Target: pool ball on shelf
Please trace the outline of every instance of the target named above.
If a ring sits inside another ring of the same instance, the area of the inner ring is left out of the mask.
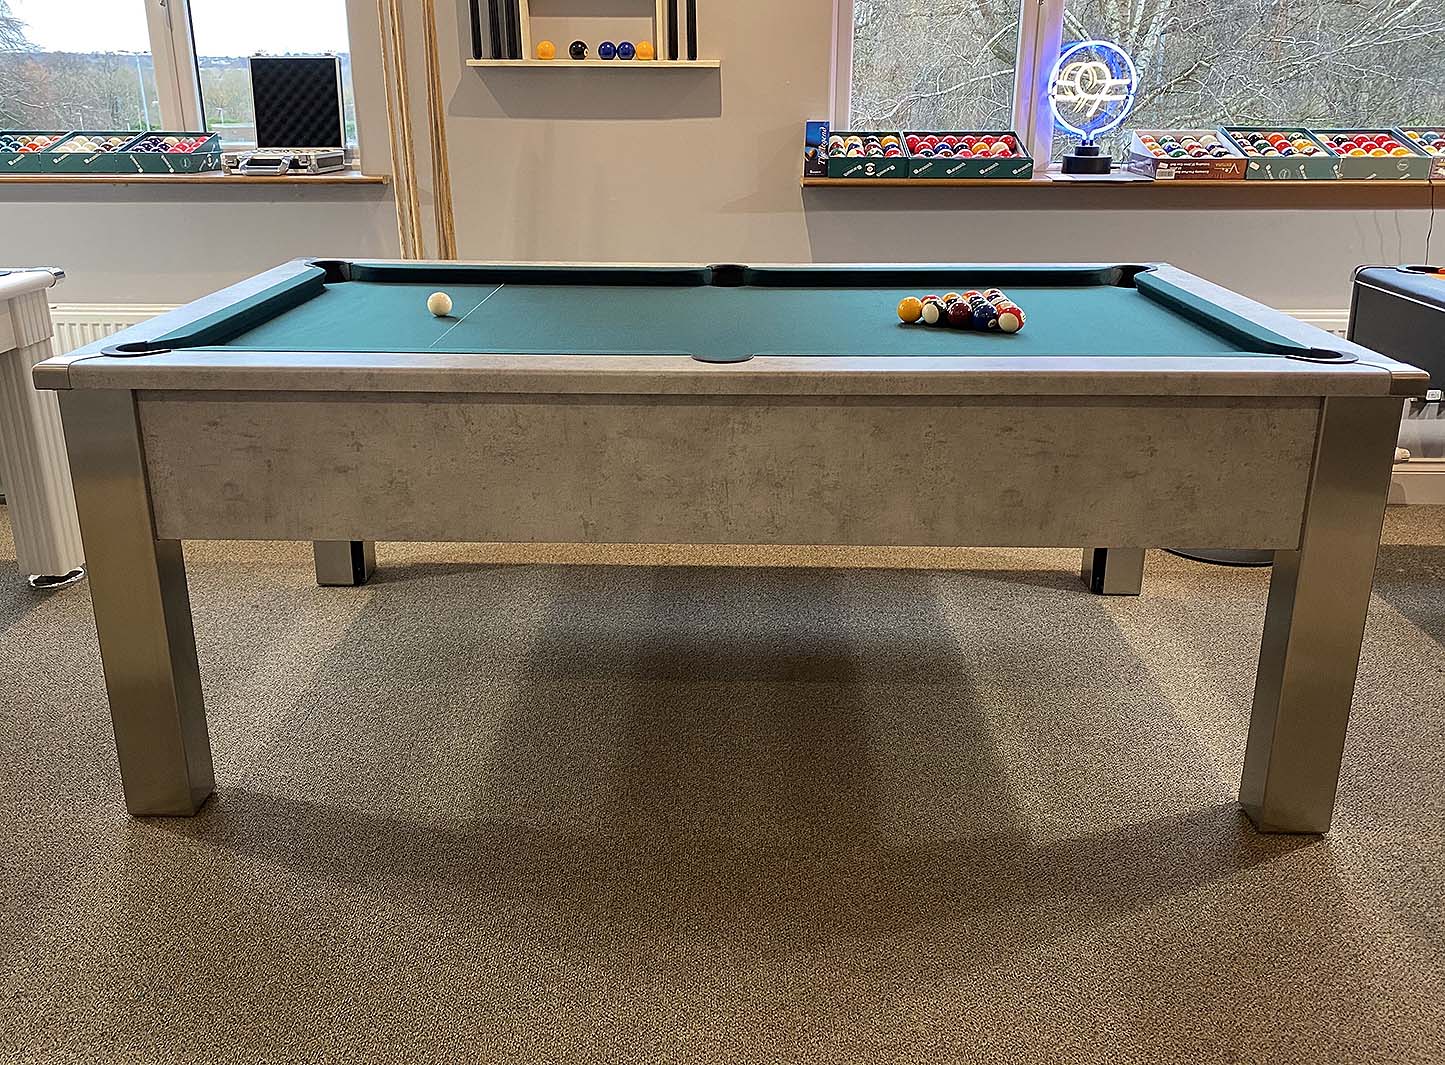
[[[1283,132],[1279,131],[1251,131],[1238,133],[1238,137],[1246,154],[1258,157],[1318,156],[1324,154],[1324,150],[1312,140],[1298,131]]]
[[[1355,157],[1370,156],[1374,157],[1409,156],[1416,154],[1390,133],[1358,133],[1328,134],[1325,139],[1329,147],[1339,155]]]
[[[623,41],[617,45],[616,51],[616,55],[619,60],[628,61],[633,60],[636,56],[636,48],[631,42]]]
[[[34,135],[16,134],[7,136],[6,143],[0,147],[0,151],[4,151],[25,154],[51,151],[56,144],[62,140],[62,136],[56,135]]]
[[[847,157],[852,158],[898,158],[903,155],[902,142],[895,134],[867,134],[831,135],[828,144],[828,157],[833,158]]]
[[[618,48],[612,41],[603,41],[598,45],[597,52],[597,57],[602,60],[612,60],[618,56]]]
[[[1420,149],[1437,158],[1445,157],[1445,131],[1425,129],[1410,129],[1404,131],[1408,139]]]
[[[97,135],[93,136],[81,134],[55,146],[54,151],[58,154],[102,154],[114,152],[134,138],[134,133],[123,136],[109,135]]]
[[[586,59],[588,55],[588,45],[584,42],[579,40],[571,43],[569,47],[569,55],[571,59],[580,61]]]
[[[1232,154],[1214,133],[1193,134],[1164,132],[1157,135],[1141,133],[1140,141],[1153,157],[1180,159],[1187,158],[1202,159],[1227,157]]]

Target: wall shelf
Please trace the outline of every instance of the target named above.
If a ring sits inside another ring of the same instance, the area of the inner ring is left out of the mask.
[[[478,67],[567,67],[654,67],[660,69],[705,69],[719,67],[719,61],[697,58],[697,0],[630,0],[626,13],[617,13],[615,0],[567,0],[562,5],[550,0],[474,0],[469,6],[472,24],[472,54],[467,65]],[[571,60],[567,53],[567,42],[580,39],[593,48],[602,40],[648,42],[655,46],[655,60],[602,60],[589,51],[589,60]],[[542,40],[551,40],[558,47],[558,56],[550,61],[537,58],[535,47]],[[482,16],[482,7],[488,8],[485,21]]]
[[[583,69],[640,70],[658,70],[665,71],[719,69],[722,61],[715,59],[681,60],[574,60],[570,59],[549,60],[527,59],[467,59],[466,65],[479,68],[548,68],[556,70]]]
[[[1130,182],[1056,181],[1042,174],[1028,179],[999,180],[979,179],[836,179],[804,177],[801,184],[814,203],[871,203],[900,196],[965,207],[971,202],[995,204],[1020,198],[1048,204],[1108,208],[1116,206],[1218,209],[1272,209],[1351,208],[1435,210],[1442,182],[1357,180],[1174,180]]]

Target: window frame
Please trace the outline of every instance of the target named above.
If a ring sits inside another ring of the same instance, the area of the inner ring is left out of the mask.
[[[1046,166],[1052,158],[1057,133],[1047,95],[1048,82],[1062,45],[1066,0],[1021,0],[1019,35],[1011,125],[1035,160]],[[832,83],[830,89],[830,121],[834,128],[851,129],[851,97],[853,68],[854,0],[834,0]]]
[[[207,130],[200,73],[195,47],[190,0],[136,0],[144,5],[150,37],[151,51],[162,122],[167,130]],[[354,65],[356,52],[355,25],[355,6],[352,0],[346,0],[348,44]],[[360,143],[355,147],[345,146],[349,165],[359,165]],[[356,105],[354,85],[351,102]]]

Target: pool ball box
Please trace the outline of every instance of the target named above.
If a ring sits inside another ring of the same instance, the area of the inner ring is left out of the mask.
[[[909,176],[911,162],[905,150],[892,157],[874,155],[834,156],[830,149],[827,161],[827,174],[828,178],[851,179],[903,179]],[[850,131],[831,130],[827,139],[830,145],[834,138],[841,138],[846,142],[850,137],[859,139],[890,137],[897,138],[901,149],[902,133],[888,130]]]
[[[127,150],[117,154],[118,172],[125,173],[166,174],[181,174],[219,171],[222,167],[220,135],[194,131],[172,131],[154,130],[139,136]],[[154,138],[175,138],[185,140],[193,140],[204,136],[203,141],[191,150],[182,152],[165,152],[141,150],[141,144]]]
[[[1399,131],[1406,135],[1407,143],[1415,145],[1432,158],[1431,178],[1445,179],[1445,127],[1400,127]],[[1434,141],[1429,141],[1432,136]]]
[[[45,151],[36,151],[0,150],[0,175],[11,173],[37,173],[36,157],[46,155]],[[68,131],[39,130],[0,130],[0,145],[18,141],[27,141],[42,137],[53,138],[52,147],[71,135]]]
[[[0,152],[0,173],[76,175],[91,174],[151,174],[196,173],[219,170],[221,165],[220,135],[194,132],[173,133],[164,131],[82,131],[2,131],[0,136],[51,136],[59,138],[47,150],[30,152]],[[150,137],[206,138],[195,150],[184,153],[164,153],[133,150],[135,145]],[[96,138],[124,136],[128,141],[120,150],[103,152],[63,152],[53,150],[81,136]]]
[[[30,172],[65,174],[106,173],[115,172],[112,168],[118,154],[137,138],[136,130],[88,130],[71,133],[45,151],[34,155],[36,169]],[[122,138],[118,148],[108,151],[73,151],[80,138],[101,139]]]
[[[1246,162],[1238,146],[1216,128],[1203,129],[1149,130],[1133,130],[1126,169],[1160,180],[1244,180],[1246,173]],[[1157,139],[1171,138],[1178,140],[1188,137],[1196,139],[1212,138],[1230,152],[1229,157],[1177,157],[1161,158],[1154,155],[1142,141],[1147,136]]]
[[[1340,158],[1340,178],[1354,180],[1428,180],[1431,175],[1431,160],[1427,152],[1421,150],[1402,130],[1389,128],[1329,128],[1310,131]],[[1383,140],[1410,150],[1408,155],[1352,155],[1336,146],[1333,139],[1342,137],[1355,141],[1364,138]]]
[[[934,131],[904,131],[905,146],[910,138],[930,136],[936,137],[977,138],[986,137],[995,142],[1003,137],[1011,138],[1014,148],[1008,157],[932,157],[910,152],[911,164],[910,177],[914,179],[986,179],[1026,180],[1032,177],[1035,164],[1016,131],[1005,129],[1001,130]]]
[[[1339,178],[1339,157],[1308,130],[1301,127],[1258,127],[1223,126],[1221,130],[1246,159],[1246,180],[1329,180]],[[1306,141],[1316,150],[1313,154],[1296,154],[1281,156],[1256,154],[1249,147],[1250,135],[1255,133],[1267,135],[1281,134],[1291,141]]]

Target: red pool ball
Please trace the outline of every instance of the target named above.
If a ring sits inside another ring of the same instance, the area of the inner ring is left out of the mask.
[[[958,300],[949,305],[947,312],[947,321],[950,326],[956,328],[969,328],[972,323],[972,310],[967,300]]]

